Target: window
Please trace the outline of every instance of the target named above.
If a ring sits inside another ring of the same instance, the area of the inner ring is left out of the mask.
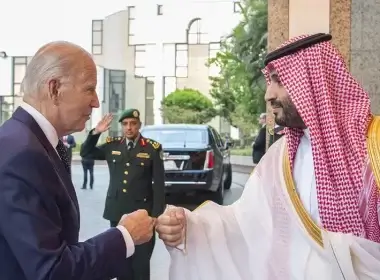
[[[147,63],[146,58],[146,46],[144,45],[136,45],[135,48],[135,76],[143,76],[145,75],[146,63]]]
[[[218,43],[210,43],[209,46],[209,58],[215,58],[217,53],[220,51],[221,46],[220,42],[216,42]]]
[[[128,18],[131,19],[135,19],[135,14],[136,8],[133,6],[129,6],[128,9]]]
[[[166,76],[171,76],[171,77],[175,76],[175,63],[176,49],[175,44],[164,44],[163,49],[163,75]]]
[[[157,5],[157,15],[163,15],[163,5]]]
[[[128,6],[128,44],[130,45],[134,45],[135,39],[136,30],[135,11],[136,8],[134,6],[130,6],[129,8]]]
[[[233,4],[233,7],[234,13],[240,13],[241,11],[241,6],[239,5],[241,5],[239,1],[235,1]]]
[[[92,54],[96,55],[100,55],[102,54],[103,38],[103,20],[93,20],[92,23]]]
[[[222,148],[223,146],[223,141],[217,131],[213,128],[211,128],[211,130],[215,140],[215,142],[219,148]]]
[[[188,44],[205,44],[209,42],[209,37],[207,32],[205,32],[203,26],[202,28],[202,23],[201,19],[196,19],[196,20],[192,22],[189,28],[188,33]]]
[[[145,120],[145,125],[153,125],[154,123],[154,97],[146,97],[145,104],[146,113]]]
[[[145,98],[145,125],[153,125],[154,123],[154,83],[155,77],[146,77],[146,81]]]
[[[209,58],[215,58],[217,54],[220,50],[220,42],[216,43],[210,43],[209,46]],[[220,71],[220,67],[217,65],[213,64],[209,66],[209,75],[210,77],[214,77],[219,76]]]
[[[176,77],[164,77],[164,95],[165,97],[176,90]]]
[[[105,94],[108,98],[109,112],[117,116],[125,107],[125,99],[126,85],[125,81],[126,77],[126,72],[123,70],[113,70],[105,69],[105,81],[104,85],[105,89]],[[121,131],[120,132],[120,127],[116,118],[115,117],[111,124],[109,135],[114,136],[120,135]]]
[[[22,92],[21,85],[25,75],[28,61],[28,57],[23,57],[25,56],[19,57],[15,56],[12,61],[13,67],[12,66],[13,70],[12,76],[13,74],[12,89],[12,95],[18,96],[22,96]]]
[[[14,100],[13,96],[9,95],[5,96],[0,96],[0,125],[2,125],[5,121],[9,119],[14,111]]]
[[[186,44],[176,44],[176,59],[175,57],[176,63],[175,62],[176,67],[176,77],[187,77],[188,73],[188,45]]]
[[[27,63],[27,57],[14,57],[14,64],[17,65],[26,65]]]

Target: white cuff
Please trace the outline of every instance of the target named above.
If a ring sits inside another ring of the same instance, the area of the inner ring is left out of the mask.
[[[133,255],[135,251],[135,246],[132,238],[130,234],[126,228],[120,225],[119,224],[116,228],[120,230],[124,238],[126,245],[126,249],[127,254],[126,256],[127,258]]]

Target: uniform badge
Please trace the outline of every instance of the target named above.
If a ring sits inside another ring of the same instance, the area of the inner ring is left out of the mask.
[[[119,151],[112,151],[112,155],[121,155],[121,152]]]
[[[268,131],[268,132],[270,135],[274,135],[274,129],[273,128],[269,128]]]
[[[106,139],[106,143],[110,143],[112,141],[112,137],[108,136]]]
[[[158,149],[160,145],[159,143],[155,142],[152,141],[151,143],[154,149]]]
[[[133,114],[133,115],[136,119],[139,115],[137,111],[134,111]]]
[[[139,158],[144,158],[149,159],[150,157],[151,156],[147,153],[139,153],[135,156]]]

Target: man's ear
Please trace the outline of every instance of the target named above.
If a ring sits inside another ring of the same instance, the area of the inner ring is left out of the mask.
[[[53,79],[48,82],[49,92],[49,98],[52,100],[54,105],[57,106],[59,103],[59,95],[60,81],[57,79]]]

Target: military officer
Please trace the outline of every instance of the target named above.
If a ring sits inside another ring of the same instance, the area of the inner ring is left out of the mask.
[[[146,209],[151,217],[157,217],[165,210],[164,175],[164,171],[162,149],[160,144],[150,139],[145,138],[140,134],[139,130],[141,126],[139,110],[134,109],[130,109],[123,112],[119,120],[122,126],[124,136],[116,137],[107,137],[106,143],[99,146],[96,146],[101,133],[107,131],[111,124],[113,118],[111,114],[106,115],[90,133],[81,148],[81,156],[85,158],[89,156],[97,160],[106,160],[110,171],[110,181],[105,204],[104,218],[110,221],[111,228],[116,226],[123,214],[132,212],[138,209]],[[151,241],[135,247],[135,252],[132,257],[132,269],[129,274],[125,279],[142,280],[150,280],[150,260],[155,242],[154,234]]]

